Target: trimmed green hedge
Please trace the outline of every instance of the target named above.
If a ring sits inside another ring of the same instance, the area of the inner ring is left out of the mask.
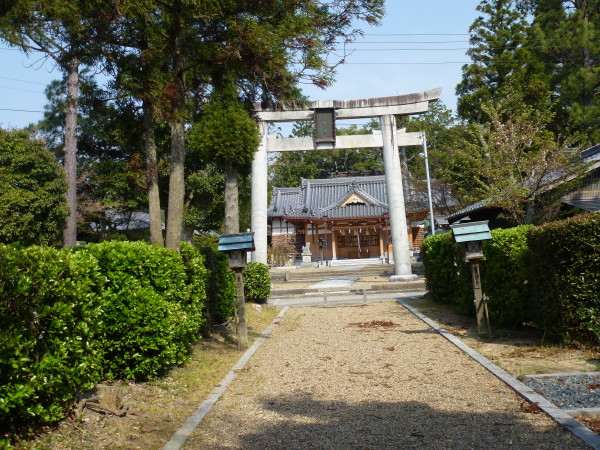
[[[87,252],[71,253],[37,246],[21,249],[0,244],[0,430],[6,430],[15,425],[21,425],[30,421],[49,422],[61,419],[79,392],[91,387],[98,381],[101,365],[97,343],[95,338],[101,318],[103,298],[102,293],[105,281],[99,270],[96,259]]]
[[[117,378],[143,380],[156,377],[171,367],[187,360],[189,346],[198,340],[205,318],[207,280],[208,276],[201,253],[193,247],[183,243],[180,253],[138,242],[105,242],[76,248],[59,250],[43,247],[20,248],[15,246],[0,245],[0,432],[9,432],[23,426],[52,422],[64,418],[79,393],[103,379]]]
[[[600,346],[600,236],[600,213],[592,213],[534,228],[529,226],[492,230],[492,240],[484,242],[483,250],[486,259],[482,264],[482,284],[484,293],[489,297],[489,309],[491,322],[498,325],[517,327],[526,324],[533,324],[545,335],[545,339],[567,343],[580,342]],[[421,250],[429,292],[434,300],[455,305],[459,311],[474,315],[472,283],[468,265],[463,262],[464,255],[462,249],[452,241],[451,232],[425,239]]]
[[[451,233],[445,233],[426,238],[421,247],[421,255],[424,265],[427,289],[435,300],[444,303],[455,304],[460,312],[464,314],[470,314],[473,308],[473,294],[471,286],[470,269],[468,264],[464,262],[464,254],[461,246],[453,241]]]
[[[255,262],[249,262],[247,268],[243,270],[245,298],[248,301],[259,303],[265,303],[267,300],[271,292],[271,282],[269,268],[266,264]]]
[[[88,246],[84,249],[97,258],[101,273],[107,278],[103,306],[101,345],[104,361],[104,377],[142,380],[156,377],[170,367],[185,362],[189,345],[198,339],[203,320],[201,312],[204,304],[204,296],[192,296],[193,291],[197,294],[198,287],[188,283],[188,274],[181,257],[175,251],[139,242],[122,242],[111,241]],[[188,259],[192,259],[187,248]]]
[[[537,325],[542,328],[549,338],[567,343],[579,341],[600,345],[600,212],[578,216],[564,221],[551,223],[531,230],[527,238],[530,254],[529,266],[533,269],[530,277],[532,298],[534,302],[532,315]]]
[[[481,265],[483,291],[489,297],[488,306],[492,323],[510,327],[518,327],[531,320],[529,282],[528,258],[526,236],[532,226],[520,226],[515,228],[505,229],[496,229],[491,231],[492,239],[484,242],[483,251],[486,259]]]

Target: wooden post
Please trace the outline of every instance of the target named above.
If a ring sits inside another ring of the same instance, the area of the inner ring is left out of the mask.
[[[237,295],[235,307],[236,333],[238,344],[238,348],[249,348],[248,340],[245,307],[244,285],[242,269],[240,268],[235,268],[236,290]]]
[[[337,235],[338,231],[332,228],[332,261],[338,260],[337,259],[338,246],[337,243]]]
[[[480,273],[479,260],[473,258],[470,262],[472,274],[472,280],[475,297],[474,301],[476,310],[477,326],[478,334],[482,334],[483,325],[486,321],[488,338],[491,338],[491,329],[489,321],[489,316],[487,308],[487,302],[486,302],[482,291]]]

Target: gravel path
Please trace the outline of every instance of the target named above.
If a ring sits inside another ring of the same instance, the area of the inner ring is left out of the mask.
[[[363,306],[335,308],[296,308],[289,311],[271,336],[256,353],[194,433],[184,448],[302,449],[316,448],[587,448],[584,444],[544,415],[523,412],[521,399],[513,391],[394,301]]]

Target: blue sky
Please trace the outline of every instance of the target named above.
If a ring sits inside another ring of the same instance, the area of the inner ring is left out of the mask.
[[[381,26],[363,28],[366,35],[347,47],[353,51],[346,60],[346,64],[339,67],[336,83],[325,91],[307,85],[304,90],[311,100],[346,99],[378,97],[407,94],[442,87],[442,101],[451,109],[455,108],[454,86],[460,81],[462,64],[469,61],[465,53],[468,46],[468,29],[478,14],[475,9],[479,2],[475,0],[386,0],[387,13]],[[0,126],[4,128],[21,127],[41,119],[45,101],[44,88],[52,80],[60,77],[59,71],[48,61],[42,65],[41,55],[33,55],[28,59],[19,52],[0,43]]]

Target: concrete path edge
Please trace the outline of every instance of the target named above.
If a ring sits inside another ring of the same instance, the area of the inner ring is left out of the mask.
[[[199,424],[203,418],[211,409],[230,384],[236,377],[238,372],[244,368],[247,363],[257,350],[272,332],[275,326],[288,311],[290,307],[284,307],[270,325],[260,334],[253,344],[242,356],[227,375],[223,379],[211,392],[198,408],[175,433],[167,444],[162,448],[165,450],[179,450],[185,443]]]
[[[514,377],[468,346],[449,332],[443,329],[435,322],[411,306],[402,299],[396,299],[396,301],[457,347],[514,390],[519,395],[531,403],[537,403],[538,407],[551,417],[555,421],[585,443],[595,449],[600,449],[600,437],[568,414],[540,395]]]

